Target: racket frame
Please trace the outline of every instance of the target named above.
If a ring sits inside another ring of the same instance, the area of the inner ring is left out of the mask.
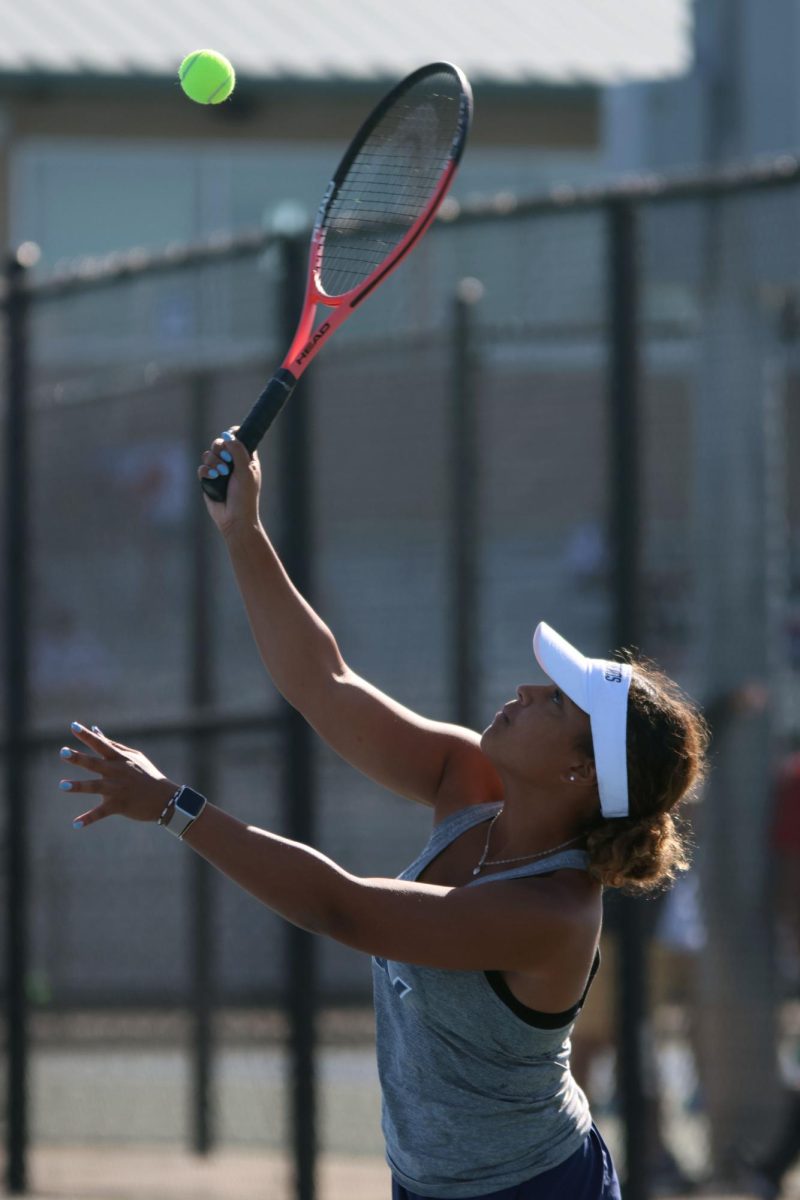
[[[354,310],[396,267],[426,230],[434,218],[450,186],[462,155],[472,116],[472,95],[469,83],[463,72],[451,62],[438,62],[428,64],[409,75],[391,90],[368,116],[352,140],[327,189],[317,214],[311,238],[305,297],[296,333],[281,366],[297,379],[315,357],[325,340],[351,315]],[[321,283],[326,217],[341,185],[362,146],[388,109],[408,90],[427,75],[442,71],[454,73],[460,82],[459,113],[449,162],[425,209],[392,251],[368,276],[347,292],[335,295],[326,294]],[[317,309],[320,305],[332,310],[313,332]]]
[[[326,190],[312,230],[304,298],[298,325],[287,354],[238,430],[237,439],[253,452],[291,395],[297,382],[328,338],[352,313],[359,304],[394,270],[431,224],[451,184],[462,155],[472,118],[473,102],[470,84],[463,72],[455,64],[439,61],[427,64],[406,77],[390,90],[369,114],[353,138]],[[327,214],[352,163],[371,132],[391,106],[424,77],[439,72],[454,74],[460,84],[459,110],[448,163],[424,210],[384,260],[352,289],[337,295],[325,293],[321,281]],[[230,477],[202,478],[200,482],[204,491],[213,500],[224,501]],[[329,310],[316,327],[317,311],[320,306]]]

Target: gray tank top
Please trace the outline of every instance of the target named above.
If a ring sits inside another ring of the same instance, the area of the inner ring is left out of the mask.
[[[443,1200],[458,1200],[512,1187],[561,1164],[581,1146],[592,1124],[588,1100],[569,1072],[570,1033],[583,999],[554,1029],[528,1024],[501,998],[486,972],[437,969],[372,958],[378,1072],[382,1091],[382,1123],[387,1163],[398,1182],[412,1192]],[[397,879],[413,881],[443,849],[468,829],[491,818],[502,806],[501,802],[461,808],[436,826],[419,856]],[[474,878],[466,886],[477,886],[572,867],[586,869],[590,857],[584,850],[566,850],[495,875]],[[596,956],[589,984],[599,964]]]

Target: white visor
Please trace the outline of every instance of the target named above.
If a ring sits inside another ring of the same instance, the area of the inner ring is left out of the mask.
[[[541,622],[534,631],[533,644],[535,656],[542,669],[590,719],[601,811],[606,818],[625,818],[629,813],[626,750],[627,706],[632,670],[629,664],[587,658],[545,623]]]

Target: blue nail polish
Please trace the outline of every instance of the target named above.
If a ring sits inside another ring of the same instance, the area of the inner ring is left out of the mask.
[[[75,820],[72,825],[73,829],[82,829],[84,825],[84,822],[79,820]]]
[[[72,790],[72,783],[68,781],[61,781],[59,785],[60,789],[63,790],[68,791]]]
[[[61,749],[60,754],[61,757],[67,759],[71,758],[73,752],[69,748],[65,747]]]
[[[213,469],[208,472],[208,478],[210,478],[214,479],[218,478],[218,474],[217,470]]]
[[[71,729],[76,732],[80,731],[82,727],[81,726],[78,722],[73,722],[71,725]]]
[[[234,435],[228,431],[225,431],[220,435],[223,440],[227,441],[231,441],[235,440]]]
[[[218,471],[220,475],[225,476],[229,476],[230,472],[229,468],[224,464],[220,464]]]
[[[223,450],[221,453],[221,457],[225,462],[230,463],[233,461],[232,456],[229,451]]]

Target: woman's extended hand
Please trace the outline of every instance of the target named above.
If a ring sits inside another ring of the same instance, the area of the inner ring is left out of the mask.
[[[202,462],[197,473],[199,479],[221,475],[230,477],[225,502],[214,501],[204,493],[206,505],[213,520],[224,535],[239,527],[256,526],[259,522],[259,499],[261,483],[261,471],[257,451],[251,456],[245,446],[234,437],[239,427],[235,426],[221,435],[202,456]]]
[[[75,827],[83,827],[114,814],[141,821],[157,821],[170,798],[178,790],[178,785],[166,778],[142,752],[110,740],[95,727],[93,732],[74,722],[71,731],[91,752],[77,751],[68,746],[61,749],[61,757],[70,763],[96,774],[98,779],[62,781],[59,787],[70,792],[100,795],[104,798],[99,805],[77,817],[73,823]]]

